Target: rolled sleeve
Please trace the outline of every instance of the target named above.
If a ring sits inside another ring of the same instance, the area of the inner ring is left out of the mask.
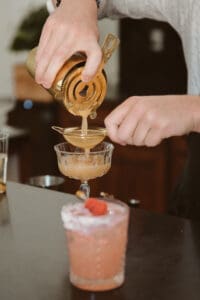
[[[106,17],[113,18],[121,18],[126,16],[127,14],[127,9],[126,0],[114,0],[116,1],[108,0],[100,0],[99,2],[98,15],[98,19],[101,19]]]
[[[55,10],[54,4],[53,4],[52,0],[47,0],[46,2],[46,6],[49,13],[50,14],[54,12]]]
[[[108,1],[104,0],[101,0],[97,3],[99,4],[98,11],[98,19],[101,19],[107,16],[106,11],[106,2]]]

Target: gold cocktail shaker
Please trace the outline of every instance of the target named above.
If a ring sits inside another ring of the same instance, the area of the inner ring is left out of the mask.
[[[67,110],[74,115],[80,116],[84,116],[89,115],[95,117],[97,108],[101,105],[105,97],[107,89],[107,85],[106,74],[103,68],[105,64],[119,44],[119,39],[112,34],[108,34],[103,44],[102,49],[102,60],[98,70],[94,77],[91,81],[86,83],[81,80],[82,71],[85,65],[86,60],[86,56],[81,53],[77,53],[72,56],[69,60],[67,60],[63,66],[57,74],[55,79],[51,87],[48,91],[51,93],[54,98],[63,101],[64,104]],[[28,56],[26,64],[29,72],[34,78],[35,74],[35,57],[37,48],[33,48],[30,52]]]

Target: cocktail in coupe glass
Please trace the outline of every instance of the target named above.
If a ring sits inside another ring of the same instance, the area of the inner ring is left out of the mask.
[[[69,270],[70,282],[75,286],[83,290],[96,291],[104,291],[116,288],[123,284],[125,277],[125,272],[124,274],[128,230],[129,212],[129,207],[124,203],[118,200],[112,199],[103,199],[107,204],[107,213],[103,215],[94,215],[85,207],[84,202],[78,202],[64,206],[61,213],[64,227],[66,231],[68,256],[69,260]]]
[[[111,166],[112,155],[114,147],[111,143],[103,142],[99,144],[93,148],[88,151],[78,147],[72,145],[69,143],[66,142],[55,145],[54,148],[57,155],[58,167],[61,173],[66,176],[70,178],[76,179],[81,181],[80,190],[84,192],[87,199],[90,193],[90,187],[87,181],[105,175],[109,170]]]

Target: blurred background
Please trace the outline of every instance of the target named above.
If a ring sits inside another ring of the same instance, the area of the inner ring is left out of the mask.
[[[0,47],[0,117],[1,127],[5,127],[10,133],[10,148],[8,168],[8,179],[29,184],[32,177],[46,174],[60,176],[57,166],[56,156],[53,149],[53,145],[64,140],[57,133],[52,131],[51,126],[55,125],[64,127],[80,125],[81,120],[70,115],[61,104],[53,100],[47,92],[36,84],[27,72],[24,64],[29,50],[38,44],[41,28],[48,15],[45,6],[45,0],[7,0],[6,5],[1,3],[0,15],[2,24],[0,31],[1,40]],[[119,49],[108,62],[106,69],[108,80],[108,91],[105,101],[99,109],[97,118],[89,123],[101,126],[106,115],[121,102],[131,95],[176,94],[184,94],[186,90],[187,75],[181,42],[178,35],[168,24],[147,19],[137,20],[124,19],[120,21],[104,20],[99,22],[101,43],[108,32],[118,35],[121,41]],[[186,137],[167,139],[155,148],[137,147],[123,147],[115,145],[112,168],[109,173],[102,178],[91,181],[92,194],[97,195],[102,191],[128,202],[132,198],[140,200],[139,207],[155,211],[166,212],[169,198],[182,170],[187,153]],[[63,185],[53,187],[69,193],[74,193],[80,184],[74,180],[66,179]]]

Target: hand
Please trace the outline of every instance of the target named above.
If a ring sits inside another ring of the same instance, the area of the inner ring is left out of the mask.
[[[35,79],[37,83],[41,84],[46,88],[50,88],[54,80],[57,73],[67,59],[68,59],[76,52],[84,52],[88,58],[82,76],[83,81],[90,81],[95,74],[101,61],[102,53],[98,41],[97,12],[96,4],[94,0],[63,0],[58,8],[56,8],[54,13],[49,16],[43,28],[38,47],[36,58],[36,70]]]
[[[200,96],[194,96],[185,95],[181,96],[175,95],[173,96],[157,96],[135,97],[131,97],[129,98],[110,113],[105,120],[105,125],[109,136],[111,140],[122,145],[127,145],[125,144],[140,146],[156,146],[164,139],[173,136],[180,136],[188,133],[192,131],[200,132]]]

